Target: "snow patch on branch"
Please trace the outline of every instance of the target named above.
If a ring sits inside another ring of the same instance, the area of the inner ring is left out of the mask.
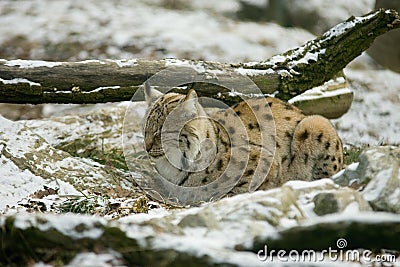
[[[24,78],[16,78],[9,80],[5,80],[0,78],[0,82],[2,82],[4,84],[14,84],[23,83],[27,83],[31,86],[41,86],[41,84],[39,83],[33,82]]]
[[[276,72],[271,69],[262,70],[256,69],[251,69],[241,68],[237,68],[236,71],[237,72],[242,75],[249,76],[255,76],[271,74],[275,73]]]
[[[137,64],[137,59],[136,58],[134,59],[126,60],[128,59],[117,60],[111,60],[109,59],[106,61],[111,62],[112,62],[118,65],[118,67],[127,67],[136,66]]]
[[[349,29],[354,27],[356,25],[372,18],[377,15],[380,11],[376,11],[376,12],[370,14],[370,15],[358,17],[354,17],[352,20],[343,22],[334,27],[330,30],[327,32],[323,34],[322,39],[323,41],[331,39],[337,36],[341,35]]]
[[[100,60],[84,60],[82,61],[77,62],[77,64],[89,64],[93,63],[106,64]]]
[[[62,63],[60,62],[53,62],[37,60],[24,60],[19,59],[15,60],[10,60],[8,61],[3,65],[13,67],[17,66],[20,68],[29,68],[44,67],[53,68],[53,67],[62,65]]]
[[[207,71],[206,70],[203,64],[200,63],[202,62],[197,63],[193,63],[193,62],[187,60],[171,59],[167,59],[165,60],[165,64],[168,68],[169,66],[182,67],[187,67],[192,69],[199,73],[203,73]]]
[[[326,50],[327,49],[322,49],[315,52],[308,52],[302,57],[298,60],[294,61],[291,61],[289,65],[291,67],[295,66],[299,64],[307,64],[311,61],[317,62],[320,54],[325,54]]]
[[[275,91],[275,92],[271,94],[255,93],[243,93],[235,91],[230,91],[229,93],[228,91],[228,96],[232,97],[236,97],[238,96],[242,98],[243,99],[253,98],[268,97],[275,97],[276,94],[278,94],[278,91]]]
[[[89,93],[100,92],[108,89],[117,90],[121,88],[120,86],[107,86],[103,87],[99,87],[93,90],[89,91],[83,91],[80,93],[87,93],[85,94]]]

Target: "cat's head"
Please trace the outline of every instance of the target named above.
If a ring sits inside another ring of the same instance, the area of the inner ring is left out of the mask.
[[[149,86],[145,86],[145,96],[148,107],[143,126],[144,140],[144,146],[149,155],[156,164],[157,170],[164,176],[179,176],[181,171],[193,171],[200,158],[205,156],[204,149],[208,149],[205,140],[209,140],[210,124],[206,117],[206,113],[200,104],[195,90],[190,90],[186,95],[174,93],[163,94]]]

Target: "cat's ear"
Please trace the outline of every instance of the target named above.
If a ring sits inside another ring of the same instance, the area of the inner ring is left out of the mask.
[[[163,95],[164,94],[155,89],[151,88],[151,87],[148,81],[146,81],[144,87],[144,93],[146,102],[149,107],[154,101],[155,101]]]
[[[186,96],[183,103],[183,107],[186,112],[194,114],[197,114],[198,98],[197,94],[196,93],[193,89],[191,89]]]

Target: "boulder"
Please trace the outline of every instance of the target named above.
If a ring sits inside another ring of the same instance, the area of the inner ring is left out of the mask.
[[[362,183],[367,183],[367,184],[362,193],[363,197],[370,203],[374,210],[400,213],[400,147],[386,146],[384,147],[377,147],[366,150],[360,156],[360,164],[357,170],[359,173]]]
[[[19,203],[23,200],[29,198],[45,197],[49,195],[58,195],[70,197],[83,196],[90,194],[116,195],[121,194],[125,191],[129,195],[138,190],[134,182],[129,173],[119,169],[103,165],[87,158],[82,158],[74,157],[70,154],[62,150],[54,148],[45,139],[40,136],[41,132],[37,129],[34,131],[24,123],[18,122],[13,122],[0,116],[0,162],[1,166],[0,195],[0,212],[3,212],[10,208],[17,208]]]
[[[124,159],[122,144],[122,130],[126,108],[129,102],[124,102],[116,104],[107,104],[107,106],[101,105],[97,108],[93,107],[87,111],[80,112],[73,114],[34,120],[18,121],[17,123],[28,127],[34,132],[41,136],[52,146],[56,148],[67,152],[74,156],[76,156],[93,159],[103,164],[111,165],[118,168],[127,169]],[[138,122],[135,131],[140,133],[140,121],[145,111],[145,105],[142,103],[135,103],[136,110],[140,114],[133,119]]]
[[[281,188],[238,195],[212,203],[206,203],[199,207],[167,210],[160,208],[151,210],[146,214],[131,215],[117,220],[111,220],[96,216],[88,216],[73,214],[18,214],[0,217],[0,235],[3,253],[0,254],[0,261],[13,260],[17,263],[23,263],[33,252],[37,258],[42,258],[49,250],[57,252],[48,258],[67,259],[77,255],[71,262],[76,262],[83,253],[95,252],[108,258],[111,250],[118,260],[122,258],[132,266],[183,266],[189,264],[193,266],[215,265],[234,266],[266,266],[256,255],[261,244],[286,243],[288,237],[284,234],[292,228],[310,231],[310,225],[325,227],[326,221],[313,211],[315,196],[342,190],[329,179],[324,179],[313,182],[295,181],[288,182]],[[309,238],[320,244],[326,244],[346,232],[346,218],[359,224],[356,229],[372,225],[377,228],[399,222],[400,218],[394,216],[381,220],[377,216],[368,222],[356,218],[365,213],[355,190],[346,189],[337,195],[338,200],[343,196],[349,204],[341,213],[337,213],[328,219],[333,233],[325,237],[316,232],[309,234]],[[338,218],[339,228],[334,226],[334,218]],[[25,247],[31,248],[28,252]]]
[[[349,186],[362,189],[361,196],[367,201],[375,211],[385,211],[389,212],[400,213],[400,148],[395,146],[380,146],[376,147],[372,147],[365,150],[359,155],[359,163],[355,163],[331,178],[335,181],[335,182],[343,186]]]
[[[356,205],[356,209],[367,211],[371,211],[372,210],[370,206],[367,201],[365,201],[360,193],[349,188],[341,188],[338,190],[334,190],[330,192],[323,192],[319,193],[314,197],[313,201],[315,206],[313,210],[316,214],[320,216],[328,214],[337,213],[343,212],[345,209],[349,209],[354,208],[353,205]]]

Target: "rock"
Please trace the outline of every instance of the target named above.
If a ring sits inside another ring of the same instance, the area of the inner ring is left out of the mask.
[[[25,119],[23,120],[32,119],[37,119],[42,117],[42,113],[43,105],[20,104],[6,104],[2,103],[1,105],[0,103],[0,114],[6,118],[12,120],[18,120]]]
[[[205,212],[201,211],[195,214],[191,214],[187,215],[183,218],[182,218],[178,224],[178,226],[183,228],[190,227],[206,227],[209,229],[218,228],[218,222],[215,217],[213,213],[212,213],[207,210],[203,211]]]
[[[359,187],[361,183],[360,178],[357,172],[356,171],[358,167],[359,163],[360,162],[356,162],[351,164],[330,178],[335,182],[335,183],[341,186],[347,186],[353,188],[357,188]]]
[[[352,242],[365,248],[373,248],[376,243],[376,234],[380,233],[388,249],[400,248],[397,237],[398,229],[389,229],[400,222],[400,215],[364,212],[360,210],[359,198],[355,197],[358,193],[353,190],[340,188],[327,178],[313,182],[295,181],[288,182],[281,188],[244,194],[196,207],[166,211],[162,209],[153,210],[146,214],[131,215],[117,220],[109,220],[95,216],[87,216],[72,214],[18,214],[0,217],[0,237],[3,251],[0,255],[0,262],[12,261],[22,264],[31,259],[32,252],[39,260],[45,255],[49,256],[48,260],[65,258],[65,252],[71,258],[82,253],[95,252],[102,255],[111,252],[119,259],[123,259],[133,266],[208,266],[212,265],[235,266],[266,266],[257,256],[257,252],[267,244],[270,248],[313,249],[321,250],[333,245],[337,239],[344,236],[351,246]],[[346,201],[355,203],[340,213],[319,217],[313,211],[315,195],[329,194],[342,191],[336,195],[338,202],[343,195]],[[374,229],[366,235],[358,234],[366,229]],[[43,254],[50,250],[56,253],[51,255]]]
[[[93,109],[79,114],[47,118],[39,120],[35,120],[19,121],[18,123],[26,126],[42,137],[51,145],[56,148],[67,152],[75,156],[94,159],[102,163],[106,163],[118,168],[127,169],[124,158],[122,143],[122,130],[126,109],[128,102],[116,104],[109,104],[105,107]],[[140,121],[145,111],[145,105],[142,103],[135,103],[135,113],[137,110],[137,116],[131,120],[137,121],[136,125],[135,132],[140,133]]]
[[[53,147],[37,134],[38,130],[34,133],[25,123],[10,121],[0,116],[0,160],[1,164],[0,203],[0,212],[3,212],[10,207],[16,207],[19,202],[40,191],[45,187],[49,187],[59,195],[72,196],[82,196],[82,192],[89,194],[94,193],[107,195],[111,195],[121,193],[125,190],[129,195],[138,191],[129,174],[118,169],[105,166],[88,159],[73,157],[68,153]]]
[[[362,193],[363,197],[370,203],[374,210],[400,213],[400,147],[386,146],[384,147],[377,147],[366,150],[360,156],[360,164],[357,170],[361,178],[361,182],[368,183]]]
[[[360,188],[364,187],[361,194],[364,199],[369,202],[373,210],[400,213],[400,148],[393,146],[382,146],[378,147],[372,147],[365,150],[359,155],[359,163],[352,164],[347,168],[331,178],[335,181],[335,182],[343,186],[349,186],[356,185]]]
[[[315,205],[314,209],[313,209],[316,214],[320,216],[333,213],[343,212],[347,208],[352,208],[352,205],[358,205],[358,210],[368,211],[372,210],[367,201],[363,199],[360,193],[349,188],[343,188],[330,192],[322,192],[318,194],[314,197],[313,201]]]

